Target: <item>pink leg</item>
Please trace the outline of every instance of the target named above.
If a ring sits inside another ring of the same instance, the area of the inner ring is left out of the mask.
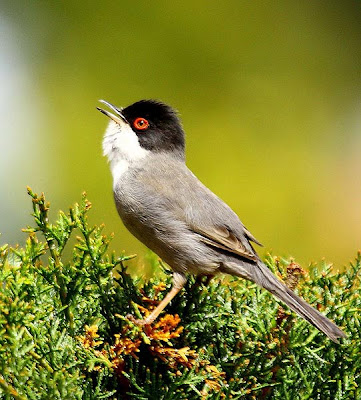
[[[172,288],[165,297],[159,304],[151,313],[150,315],[143,320],[135,320],[131,315],[131,319],[138,325],[148,325],[152,323],[159,315],[169,303],[179,292],[183,287],[186,282],[186,277],[182,274],[175,272],[173,275],[173,284]]]

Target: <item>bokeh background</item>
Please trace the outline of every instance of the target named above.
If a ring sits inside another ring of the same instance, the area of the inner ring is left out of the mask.
[[[157,98],[169,103],[179,110],[187,133],[187,163],[197,176],[233,208],[256,237],[265,244],[265,250],[281,256],[292,256],[304,265],[323,258],[341,268],[353,257],[361,245],[361,7],[360,1],[241,1],[237,0],[172,2],[168,1],[22,1],[0,2],[0,137],[1,141],[0,164],[0,242],[23,243],[24,236],[20,229],[30,223],[31,202],[26,193],[26,184],[39,192],[44,190],[54,210],[65,209],[79,199],[84,189],[93,204],[91,223],[106,223],[106,231],[117,234],[111,248],[145,256],[146,251],[122,226],[113,204],[111,174],[101,152],[102,135],[108,120],[94,108],[101,97],[122,107],[142,98]]]

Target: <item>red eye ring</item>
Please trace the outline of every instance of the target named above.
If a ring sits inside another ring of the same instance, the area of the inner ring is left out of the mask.
[[[134,120],[133,125],[135,129],[143,131],[149,128],[149,123],[145,118],[139,117]]]

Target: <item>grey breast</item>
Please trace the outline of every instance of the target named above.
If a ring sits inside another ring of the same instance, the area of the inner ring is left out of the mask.
[[[218,268],[226,256],[222,253],[206,245],[194,231],[192,227],[209,229],[210,226],[225,225],[241,237],[244,236],[244,227],[234,212],[212,192],[201,183],[186,166],[182,160],[174,159],[166,155],[157,154],[156,156],[151,155],[135,167],[129,169],[115,187],[114,196],[118,212],[128,230],[148,247],[156,253],[175,270],[182,272],[213,273]]]

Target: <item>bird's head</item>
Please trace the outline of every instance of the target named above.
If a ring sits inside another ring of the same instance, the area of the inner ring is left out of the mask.
[[[124,159],[130,162],[144,157],[151,152],[166,152],[176,157],[184,158],[185,136],[179,119],[176,111],[171,107],[161,102],[153,100],[141,100],[125,108],[119,108],[106,101],[100,100],[112,111],[108,111],[98,107],[96,108],[111,119],[104,136],[103,145],[103,152],[111,162],[117,159]]]

